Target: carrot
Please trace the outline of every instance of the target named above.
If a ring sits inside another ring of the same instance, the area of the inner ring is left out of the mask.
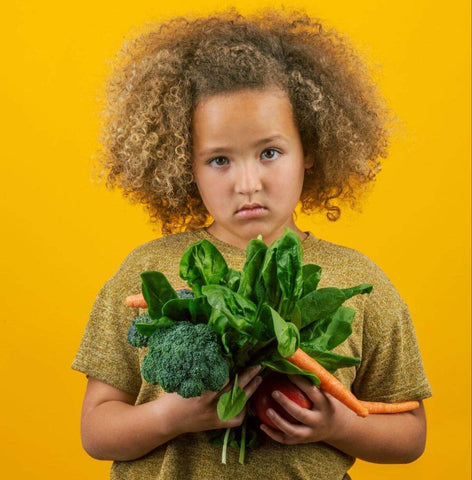
[[[352,392],[335,377],[323,367],[315,360],[302,350],[299,347],[292,356],[286,358],[291,362],[300,368],[314,373],[320,380],[320,387],[325,391],[330,394],[348,407],[360,416],[363,417],[367,417],[369,413],[368,408],[352,394]]]
[[[369,402],[365,401],[361,401],[361,404],[365,406],[368,410],[370,414],[398,413],[410,411],[419,408],[419,402],[415,401],[410,401],[395,403]]]
[[[124,303],[126,306],[134,308],[147,308],[148,306],[144,298],[142,293],[137,293],[139,294],[127,296]]]
[[[292,357],[286,358],[300,368],[314,373],[321,381],[320,387],[325,391],[347,406],[361,417],[365,417],[369,414],[377,414],[400,413],[410,411],[419,408],[419,402],[415,401],[410,401],[395,403],[389,403],[360,401],[335,377],[314,359],[299,348]]]

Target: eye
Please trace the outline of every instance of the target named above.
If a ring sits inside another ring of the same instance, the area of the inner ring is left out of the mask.
[[[279,151],[272,148],[268,148],[262,152],[262,155],[265,159],[270,160],[274,160],[276,157],[277,159],[279,154],[280,156],[280,152]],[[266,155],[265,157],[263,156]]]
[[[229,160],[225,157],[216,157],[212,159],[211,159],[208,163],[217,167],[222,167],[228,164]]]

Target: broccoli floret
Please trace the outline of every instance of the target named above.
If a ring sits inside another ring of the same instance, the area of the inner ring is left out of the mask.
[[[170,327],[157,329],[149,339],[148,344],[149,350],[142,363],[141,372],[147,383],[158,384],[167,392],[176,392],[185,398],[200,396],[207,390],[218,391],[222,388],[229,375],[229,366],[223,355],[215,333],[207,324],[195,324],[185,321],[181,321]]]
[[[179,298],[184,299],[190,299],[195,298],[195,296],[192,290],[185,288],[183,289],[181,289],[177,290],[177,294]]]
[[[138,331],[136,327],[136,323],[152,323],[153,321],[148,313],[144,313],[133,320],[128,330],[127,336],[127,340],[129,344],[135,347],[140,348],[147,346],[149,338]]]

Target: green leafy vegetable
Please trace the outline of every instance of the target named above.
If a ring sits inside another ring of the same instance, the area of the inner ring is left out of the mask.
[[[142,374],[147,382],[160,384],[165,391],[176,392],[185,397],[201,395],[205,390],[219,391],[229,377],[234,379],[233,387],[219,398],[217,409],[220,419],[226,421],[238,415],[247,403],[245,391],[237,383],[238,375],[249,366],[257,364],[281,373],[302,375],[315,385],[321,383],[316,375],[300,368],[287,360],[300,348],[331,372],[339,368],[358,366],[360,359],[341,355],[332,351],[351,335],[355,311],[342,304],[354,295],[370,293],[372,285],[365,284],[343,289],[332,287],[318,288],[321,278],[322,267],[312,264],[303,265],[303,250],[299,236],[287,228],[283,235],[268,246],[259,238],[249,241],[246,251],[246,260],[241,271],[230,268],[217,248],[205,239],[192,245],[183,253],[178,272],[191,289],[175,291],[162,273],[149,271],[141,274],[143,295],[148,305],[148,315],[135,318],[128,332],[128,342],[139,348],[149,346],[142,365]],[[257,428],[249,416],[240,428],[217,431],[212,441],[223,443],[222,460],[226,461],[226,449],[229,444],[240,449],[240,462],[244,462],[246,448],[257,445]]]
[[[152,319],[158,319],[161,315],[163,306],[167,301],[177,297],[177,295],[165,276],[161,272],[149,271],[141,273],[142,285],[142,292],[148,306],[148,313]]]
[[[201,289],[204,285],[219,284],[222,279],[228,274],[228,268],[225,260],[217,248],[207,240],[201,240],[188,248],[184,253],[180,263],[180,269],[179,273],[181,278],[187,282],[197,296],[201,296]]]
[[[246,395],[244,389],[241,388],[238,383],[238,375],[236,374],[234,381],[233,387],[227,392],[220,397],[217,406],[217,410],[219,418],[223,421],[227,421],[237,416],[243,409],[247,401]]]

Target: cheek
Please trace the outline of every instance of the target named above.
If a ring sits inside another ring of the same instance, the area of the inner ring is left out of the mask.
[[[272,190],[280,192],[285,191],[287,195],[291,192],[295,193],[294,194],[300,190],[303,184],[304,176],[305,172],[304,168],[281,168],[274,170],[271,174],[271,179],[270,183]]]
[[[214,179],[213,176],[209,177],[204,175],[195,175],[195,179],[200,195],[205,206],[212,216],[218,215],[218,213],[224,210],[228,203],[224,193],[224,187],[223,182],[219,182]]]

